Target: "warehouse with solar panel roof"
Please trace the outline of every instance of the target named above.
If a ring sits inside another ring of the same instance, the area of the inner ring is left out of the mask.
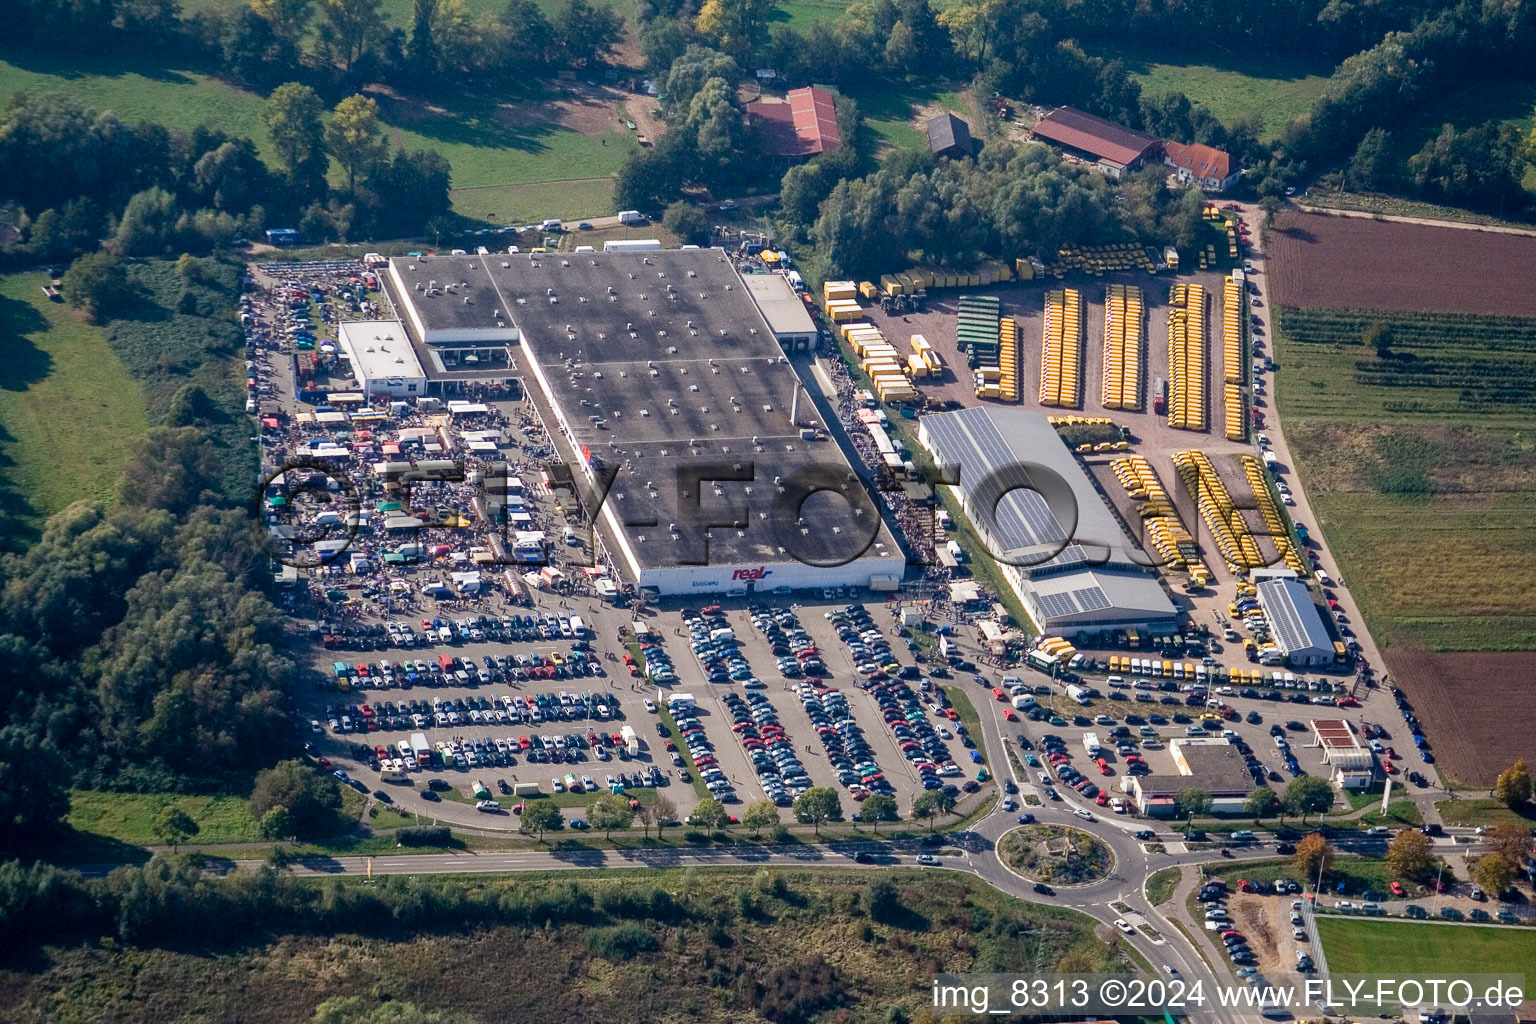
[[[1043,633],[1121,629],[1174,630],[1178,611],[1158,578],[1153,559],[1130,536],[1045,416],[1019,409],[978,407],[922,417],[918,437],[959,497],[964,510],[1036,626]]]
[[[808,397],[769,320],[724,252],[718,248],[604,253],[529,253],[393,259],[386,277],[429,379],[470,356],[507,365],[540,407],[562,454],[602,499],[596,525],[618,566],[642,589],[661,595],[856,586],[894,587],[904,575],[906,558],[875,503]]]

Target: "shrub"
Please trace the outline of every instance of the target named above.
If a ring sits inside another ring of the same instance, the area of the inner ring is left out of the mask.
[[[654,951],[659,948],[659,942],[640,924],[629,923],[589,929],[584,938],[589,951],[598,956],[614,961],[629,959],[642,953]]]

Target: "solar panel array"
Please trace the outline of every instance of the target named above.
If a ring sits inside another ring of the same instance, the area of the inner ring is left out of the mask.
[[[1035,594],[1036,602],[1048,619],[1055,619],[1077,614],[1078,610],[1076,603],[1069,594],[1061,593]]]
[[[1314,604],[1303,585],[1291,580],[1270,580],[1259,584],[1258,591],[1265,611],[1273,626],[1281,649],[1287,653],[1313,648],[1328,650],[1332,643]]]
[[[925,419],[929,435],[947,463],[961,465],[961,488],[985,505],[1000,491],[1005,492],[995,507],[991,529],[994,541],[1006,551],[1062,545],[1068,534],[1052,513],[1044,497],[1032,488],[1031,478],[983,406]],[[1084,561],[1083,549],[1071,543],[1045,564],[1069,564]],[[977,495],[977,488],[990,478],[991,495]]]
[[[1071,591],[1072,596],[1080,607],[1085,611],[1100,610],[1111,606],[1111,602],[1100,587],[1095,586]]]

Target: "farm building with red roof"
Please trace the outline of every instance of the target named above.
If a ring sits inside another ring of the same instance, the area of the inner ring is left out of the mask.
[[[1127,171],[1133,171],[1158,158],[1162,151],[1162,141],[1152,136],[1070,107],[1060,107],[1045,116],[1031,130],[1035,138],[1052,143],[1074,155],[1093,160],[1105,173],[1117,178]]]
[[[748,104],[746,108],[750,122],[757,128],[759,152],[766,156],[788,159],[806,158],[835,149],[841,144],[833,96],[824,90],[812,87],[791,90],[784,101],[759,100]]]
[[[1234,169],[1229,155],[1224,151],[1201,144],[1183,144],[1165,140],[1163,147],[1165,164],[1174,168],[1177,176],[1181,181],[1192,182],[1209,191],[1223,191],[1236,182],[1241,175],[1240,170]]]

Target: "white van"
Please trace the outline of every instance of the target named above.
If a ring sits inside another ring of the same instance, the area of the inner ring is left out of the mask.
[[[546,218],[539,223],[539,231],[559,231],[563,230],[563,221],[559,218]]]
[[[620,224],[627,226],[639,224],[644,222],[646,218],[637,210],[628,210],[619,212],[618,219]]]

